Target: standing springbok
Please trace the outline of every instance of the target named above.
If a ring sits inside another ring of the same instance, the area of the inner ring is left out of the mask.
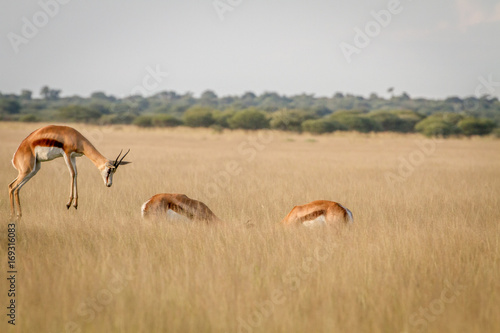
[[[111,187],[113,175],[116,171],[119,165],[124,165],[130,163],[122,160],[130,150],[120,159],[121,151],[116,160],[109,160],[102,155],[81,133],[71,127],[50,125],[36,130],[23,140],[13,156],[12,163],[14,167],[18,170],[18,175],[16,179],[9,184],[9,194],[11,206],[11,219],[15,214],[14,196],[17,204],[17,216],[19,219],[22,215],[19,195],[19,191],[40,169],[40,162],[50,161],[63,156],[71,176],[71,184],[69,202],[65,205],[69,209],[72,203],[76,210],[78,204],[77,181],[76,157],[84,155],[91,160],[99,170],[106,186]]]
[[[283,219],[281,223],[288,226],[293,225],[303,225],[309,227],[320,225],[332,225],[336,226],[353,223],[353,216],[350,210],[338,203],[324,200],[317,200],[304,205],[294,207],[287,216]]]
[[[161,193],[163,194],[157,194],[152,197],[142,205],[141,210],[142,217],[157,217],[169,220],[190,222],[191,221],[196,221],[208,223],[220,223],[221,221],[204,203],[190,198],[183,194]]]

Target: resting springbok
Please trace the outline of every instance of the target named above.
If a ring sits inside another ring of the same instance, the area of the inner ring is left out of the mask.
[[[13,156],[12,163],[14,167],[18,170],[18,175],[16,179],[9,184],[9,195],[11,206],[11,218],[13,218],[15,213],[14,196],[17,204],[17,216],[19,219],[22,215],[19,195],[19,191],[40,169],[41,162],[50,161],[59,157],[63,157],[69,170],[71,177],[71,181],[70,196],[66,206],[68,210],[72,203],[76,210],[78,203],[76,158],[84,155],[88,157],[99,170],[106,186],[111,187],[113,176],[119,166],[131,163],[122,160],[130,150],[120,159],[121,151],[116,160],[109,160],[101,154],[97,150],[85,137],[76,130],[67,126],[59,126],[51,125],[36,130],[23,140]]]
[[[304,205],[294,207],[287,216],[283,219],[281,223],[286,226],[295,225],[303,225],[308,227],[312,227],[318,225],[332,225],[336,226],[353,223],[353,216],[350,210],[338,203],[324,200],[317,200]]]
[[[161,193],[163,194],[156,194],[143,204],[141,208],[142,218],[154,217],[165,218],[169,220],[190,222],[193,221],[209,223],[220,223],[221,221],[204,203],[190,198],[183,194]]]

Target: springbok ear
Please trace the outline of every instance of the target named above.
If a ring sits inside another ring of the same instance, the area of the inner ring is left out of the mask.
[[[125,165],[133,162],[125,161],[121,161],[119,165]]]

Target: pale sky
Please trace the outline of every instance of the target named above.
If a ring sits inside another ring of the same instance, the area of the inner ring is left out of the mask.
[[[197,95],[208,89],[215,91],[219,96],[241,94],[249,90],[259,94],[267,90],[288,95],[305,93],[331,97],[336,91],[366,96],[373,92],[385,97],[387,88],[394,87],[396,95],[404,91],[413,97],[442,98],[455,95],[462,97],[487,93],[500,98],[500,0],[393,0],[389,1],[369,0],[348,1],[322,0],[136,0],[2,0],[0,6],[0,92],[5,93],[18,93],[23,89],[30,89],[37,95],[43,85],[62,90],[62,96],[75,95],[88,96],[96,90],[121,97],[126,96],[139,87],[150,95],[163,90],[173,90],[179,93],[192,92]],[[354,51],[347,58],[344,54],[346,48]],[[149,73],[159,71],[155,79]],[[380,23],[376,21],[374,13],[378,13]]]

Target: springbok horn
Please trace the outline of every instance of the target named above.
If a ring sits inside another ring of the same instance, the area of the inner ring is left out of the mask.
[[[130,151],[130,149],[128,149],[128,150],[122,157],[118,163],[117,162],[116,168],[120,165],[123,160]],[[120,153],[121,155],[121,152]]]
[[[118,165],[118,159],[119,159],[122,152],[122,149],[115,160],[114,159],[113,166],[117,167]]]

